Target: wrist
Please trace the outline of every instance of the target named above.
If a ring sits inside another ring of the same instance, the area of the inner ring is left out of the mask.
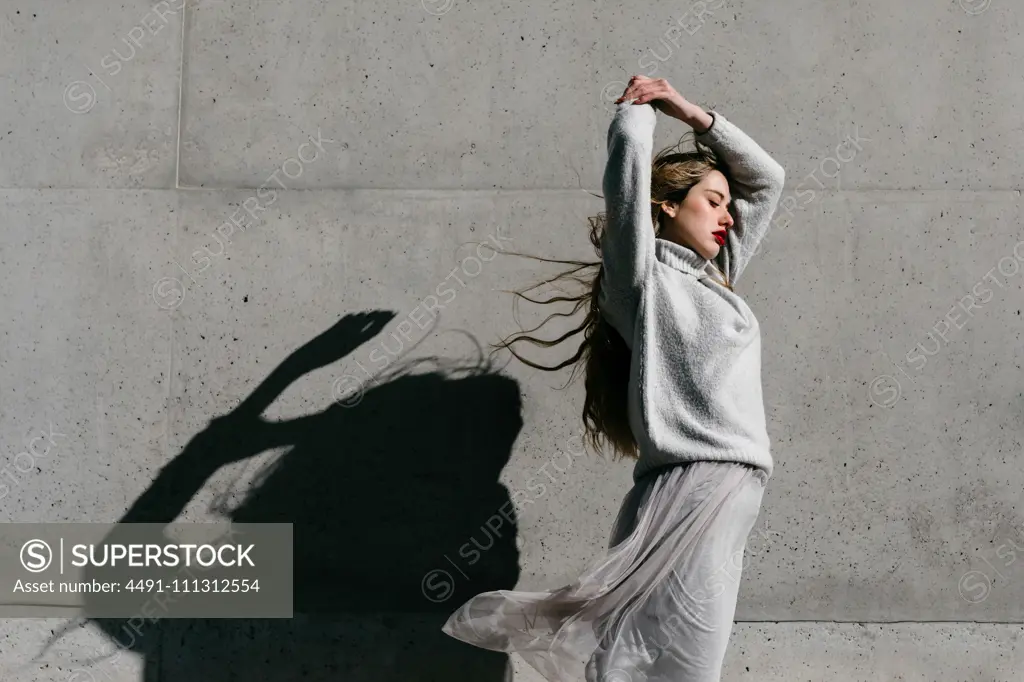
[[[710,131],[714,123],[714,116],[702,110],[702,111],[694,116],[688,123],[693,129],[696,134],[701,135]]]
[[[711,126],[714,118],[699,106],[688,101],[684,100],[679,107],[680,114],[679,119],[692,127],[697,134],[705,133]]]

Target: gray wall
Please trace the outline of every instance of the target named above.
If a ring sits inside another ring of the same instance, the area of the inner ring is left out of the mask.
[[[555,588],[600,555],[630,478],[630,463],[566,454],[580,431],[583,384],[512,361],[497,374],[419,382],[406,375],[374,387],[357,406],[331,405],[364,366],[416,372],[476,362],[483,345],[544,320],[552,306],[513,306],[508,290],[534,284],[560,267],[476,248],[483,241],[547,257],[592,259],[585,218],[604,209],[599,194],[612,103],[633,73],[666,78],[688,99],[723,113],[765,147],[787,170],[787,192],[770,233],[739,289],[762,323],[764,393],[776,468],[748,549],[724,680],[1019,680],[1024,666],[1024,572],[1013,548],[1024,547],[1021,456],[1022,370],[1021,112],[1024,11],[1008,0],[630,2],[497,3],[439,0],[380,3],[221,0],[114,3],[54,0],[42,7],[0,0],[0,212],[0,298],[3,302],[0,431],[3,522],[115,521],[211,420],[234,409],[297,349],[355,312],[390,310],[386,328],[349,352],[321,348],[323,365],[290,374],[264,415],[269,419],[316,418],[295,427],[309,460],[282,481],[296,499],[271,500],[250,518],[299,505],[330,549],[304,560],[329,568],[319,581],[309,576],[295,621],[160,621],[133,652],[87,667],[81,660],[111,644],[96,623],[72,631],[38,661],[29,662],[64,619],[0,621],[0,678],[24,681],[295,679],[325,680],[502,679],[506,657],[463,646],[437,633],[446,613],[477,587]],[[288,453],[280,446],[227,463],[190,498],[177,521],[213,521],[220,501],[238,506],[259,466]],[[517,515],[475,567],[451,559],[511,499]],[[417,591],[427,568],[442,590],[373,610],[381,589]],[[688,128],[659,113],[655,146],[673,144]],[[46,455],[16,456],[40,432],[56,434]],[[576,350],[542,351],[520,344],[521,352],[550,365]],[[218,249],[217,230],[227,238],[221,254],[193,263],[196,249]],[[430,295],[441,298],[441,315],[422,314]],[[516,658],[516,680],[540,679]],[[426,357],[442,364],[406,369],[407,361]],[[548,325],[548,339],[572,325]]]

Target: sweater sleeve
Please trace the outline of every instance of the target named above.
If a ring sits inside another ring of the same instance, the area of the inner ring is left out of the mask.
[[[629,343],[643,287],[653,260],[655,236],[651,216],[650,191],[653,139],[656,117],[654,108],[649,104],[634,104],[629,100],[619,104],[607,134],[607,159],[602,185],[605,201],[606,221],[601,240],[601,252],[603,271],[601,307],[613,309],[613,316],[618,317],[624,326],[623,335]]]
[[[718,112],[712,110],[713,121],[711,127],[702,133],[695,134],[696,139],[709,146],[726,165],[731,177],[730,190],[734,212],[734,225],[727,233],[725,246],[716,258],[716,263],[727,275],[731,283],[736,283],[770,227],[771,220],[783,190],[785,175],[784,169],[764,150],[748,136]]]

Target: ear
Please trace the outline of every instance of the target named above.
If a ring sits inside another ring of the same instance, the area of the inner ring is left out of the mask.
[[[670,201],[665,201],[662,205],[662,211],[671,218],[675,217],[679,207],[677,203]]]

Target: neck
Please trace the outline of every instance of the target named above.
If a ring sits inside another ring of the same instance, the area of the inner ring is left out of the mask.
[[[662,238],[657,238],[656,243],[659,258],[669,265],[698,274],[702,274],[709,261],[694,250],[682,244]]]

